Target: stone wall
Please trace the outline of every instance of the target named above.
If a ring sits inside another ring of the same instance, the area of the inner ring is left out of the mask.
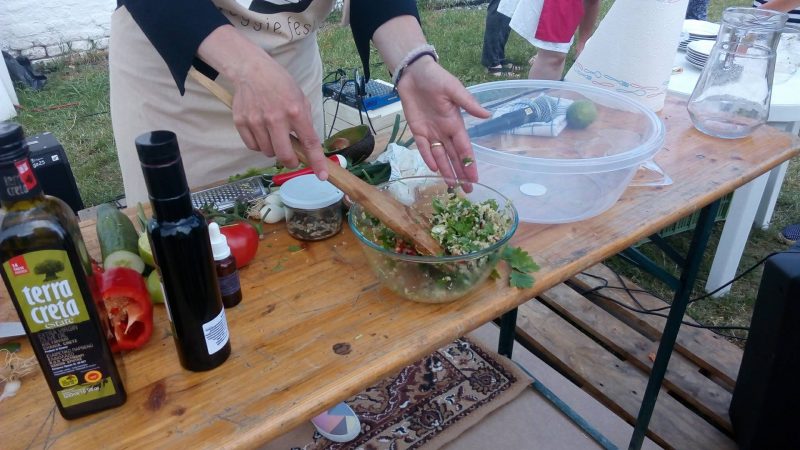
[[[110,25],[110,16],[116,6],[116,0],[41,0],[33,2],[29,0],[1,0],[0,5],[0,48],[15,55],[24,55],[35,61],[41,61],[60,56],[70,52],[81,52],[90,50],[107,48]]]

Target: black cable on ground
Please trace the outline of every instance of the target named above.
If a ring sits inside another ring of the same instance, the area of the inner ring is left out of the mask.
[[[628,287],[623,277],[616,270],[612,270],[622,286],[608,286],[608,280],[602,277],[584,272],[580,272],[584,275],[601,281],[604,284],[581,292],[581,295],[592,294],[609,301],[634,312],[666,318],[669,316],[660,312],[670,309],[671,305],[658,308],[649,309],[643,306],[633,294],[636,292],[641,293],[646,293],[666,302],[667,301],[645,290],[632,288]],[[800,253],[796,251],[781,251],[779,252],[773,252],[761,259],[728,282],[710,292],[695,298],[689,300],[689,304],[708,298],[719,291],[737,281],[765,263],[767,259],[779,254],[787,254]],[[744,338],[719,332],[715,330],[738,330],[749,331],[749,327],[744,327],[732,325],[717,325],[699,324],[683,321],[681,323],[685,325],[697,328],[706,329],[727,338],[742,340],[747,340]],[[613,289],[624,290],[639,308],[635,308],[617,300],[603,295],[598,292],[603,289]]]

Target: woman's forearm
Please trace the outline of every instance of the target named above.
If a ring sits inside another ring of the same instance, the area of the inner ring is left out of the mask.
[[[226,77],[236,82],[262,68],[266,59],[271,60],[268,54],[238,31],[231,25],[224,25],[216,29],[203,40],[198,49],[198,56],[206,63]]]
[[[413,50],[418,47],[428,43],[416,18],[409,15],[404,15],[393,18],[381,25],[375,32],[373,36],[373,43],[381,55],[389,71],[394,71],[398,64]]]

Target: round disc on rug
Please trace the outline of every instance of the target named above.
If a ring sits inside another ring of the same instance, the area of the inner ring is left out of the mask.
[[[336,405],[325,412],[313,418],[311,421],[319,433],[326,438],[335,442],[347,442],[356,438],[361,430],[361,424],[355,413],[346,403],[343,402]]]

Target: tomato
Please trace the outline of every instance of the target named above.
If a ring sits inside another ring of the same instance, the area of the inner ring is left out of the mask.
[[[255,227],[248,222],[244,221],[240,221],[230,225],[226,225],[220,228],[220,232],[226,236],[228,245],[236,261],[237,269],[240,269],[252,261],[256,254],[259,242],[259,236]]]
[[[114,267],[103,272],[99,278],[99,285],[100,295],[110,322],[112,337],[110,341],[110,347],[113,352],[136,349],[142,346],[149,340],[153,330],[153,310],[150,298],[143,278],[137,271],[124,267]]]

